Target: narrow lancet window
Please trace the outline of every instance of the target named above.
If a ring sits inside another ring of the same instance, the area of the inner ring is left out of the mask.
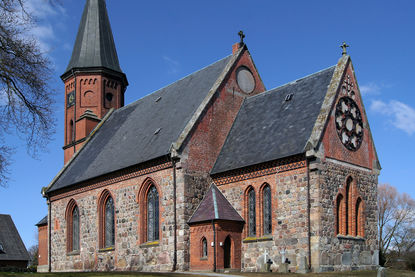
[[[114,205],[112,197],[108,197],[105,203],[105,234],[104,247],[111,247],[115,245],[115,233],[114,212]]]
[[[252,188],[248,193],[248,226],[249,230],[248,235],[251,236],[256,236],[256,218],[255,199],[255,192]]]
[[[269,185],[266,185],[263,190],[263,219],[264,227],[263,225],[264,235],[267,235],[271,234],[272,230],[272,221],[271,202],[271,190]]]
[[[155,186],[154,185],[149,189],[147,199],[147,240],[150,241],[154,241],[159,240],[159,198],[157,190]]]
[[[79,213],[78,208],[76,205],[74,209],[73,208],[72,219],[72,250],[75,251],[79,251],[79,246],[80,242],[79,237],[80,239],[79,227],[80,229],[79,222]]]

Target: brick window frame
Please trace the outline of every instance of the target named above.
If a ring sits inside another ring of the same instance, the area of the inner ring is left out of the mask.
[[[245,236],[248,237],[255,237],[258,235],[257,220],[257,199],[255,190],[253,186],[248,186],[245,191],[244,196],[244,207],[245,213],[244,211],[245,216],[246,226]],[[251,208],[253,208],[253,217],[251,217]],[[254,229],[254,234],[252,231],[251,233],[252,224]],[[252,205],[251,203],[252,199],[254,203]],[[253,200],[252,197],[252,192],[253,194]]]
[[[353,175],[348,175],[345,179],[343,186],[339,190],[333,203],[334,207],[335,227],[334,225],[335,235],[339,235],[357,237],[364,237],[364,223],[365,219],[364,214],[364,202],[359,192],[357,186],[356,179]]]
[[[272,217],[272,190],[271,186],[267,183],[266,182],[261,185],[261,186],[259,190],[259,216],[260,234],[263,236],[267,236],[272,235],[273,231]],[[265,194],[267,189],[269,189],[269,209],[268,213],[265,209],[268,207],[265,207]],[[270,228],[269,232],[266,232],[265,227],[266,221],[265,217],[267,213],[271,217],[269,218],[270,222]]]
[[[80,250],[80,215],[78,206],[75,200],[71,198],[69,202],[68,202],[65,214],[66,222],[66,234],[67,240],[66,238],[67,253],[75,252]],[[73,227],[74,221],[73,222],[74,217],[74,213],[76,209],[77,210],[78,216],[78,240],[77,238],[78,245],[74,245],[74,225]]]
[[[116,205],[114,197],[112,195],[109,190],[106,189],[101,192],[99,199],[98,197],[98,209],[99,229],[99,233],[98,231],[99,239],[99,248],[102,249],[113,249],[115,248],[116,226],[116,216],[115,209]],[[106,234],[105,229],[107,225],[106,222],[106,204],[109,199],[110,198],[111,198],[113,202],[114,211],[113,215],[114,233],[113,232],[114,240],[114,244],[112,245],[105,245],[106,239]]]
[[[151,178],[147,177],[144,181],[141,186],[138,193],[137,199],[139,206],[139,222],[138,226],[139,230],[139,243],[141,244],[149,242],[148,239],[148,220],[147,216],[148,214],[148,196],[150,189],[154,186],[158,194],[159,207],[158,214],[158,218],[159,222],[158,227],[158,239],[154,242],[161,241],[161,218],[162,220],[161,213],[162,208],[160,204],[160,200],[162,199],[162,196],[160,188],[156,182]]]

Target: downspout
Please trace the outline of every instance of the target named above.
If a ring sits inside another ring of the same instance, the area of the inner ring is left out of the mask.
[[[51,203],[49,197],[47,197],[48,213],[48,272],[51,272],[51,224],[52,226],[51,219]]]
[[[212,219],[213,236],[213,254],[214,258],[213,267],[213,272],[216,272],[216,231],[215,226],[214,219]]]
[[[176,180],[176,159],[174,158],[172,158],[173,172],[173,200],[174,220],[174,243],[173,262],[173,267],[172,271],[176,271],[177,269],[177,220],[176,201],[176,189],[177,185]]]
[[[310,195],[310,178],[309,161],[310,160],[306,159],[307,167],[307,213],[308,237],[308,268],[311,272],[311,214]]]

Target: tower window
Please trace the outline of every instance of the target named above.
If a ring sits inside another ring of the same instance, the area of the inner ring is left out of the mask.
[[[113,94],[111,93],[107,93],[105,94],[106,100],[111,102],[113,98]]]

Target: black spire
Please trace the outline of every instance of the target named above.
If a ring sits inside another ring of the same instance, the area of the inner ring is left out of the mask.
[[[84,9],[70,61],[64,75],[66,75],[71,69],[79,69],[104,68],[121,73],[122,73],[119,63],[111,28],[107,12],[105,0],[87,0]]]

